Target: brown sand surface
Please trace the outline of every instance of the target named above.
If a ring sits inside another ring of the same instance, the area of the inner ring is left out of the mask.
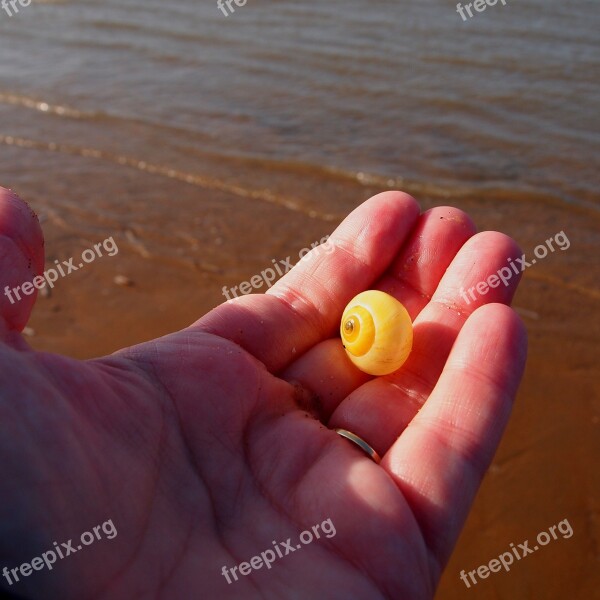
[[[496,229],[513,236],[530,257],[535,247],[563,229],[572,244],[568,250],[551,253],[526,272],[514,304],[528,327],[531,340],[528,365],[510,426],[480,492],[456,550],[445,573],[438,595],[439,599],[477,598],[588,599],[596,597],[600,562],[600,480],[597,462],[600,451],[600,404],[598,370],[599,312],[598,265],[600,219],[596,213],[523,193],[515,197],[496,189],[481,193],[428,189],[405,182],[403,188],[417,197],[424,208],[452,204],[469,212],[480,230]],[[241,166],[223,190],[206,180],[184,181],[180,178],[124,166],[115,168],[112,182],[94,192],[78,173],[65,172],[58,182],[24,181],[18,191],[41,216],[46,237],[47,265],[78,255],[93,244],[113,235],[120,254],[100,259],[59,281],[49,297],[39,297],[30,323],[29,340],[35,349],[62,353],[85,360],[180,329],[223,301],[222,286],[234,286],[269,267],[272,259],[297,258],[299,250],[329,233],[350,209],[386,186],[323,172],[318,178],[300,168],[283,173]],[[496,573],[468,590],[459,578],[460,571],[474,569],[536,534],[567,518],[575,531],[570,539],[559,538],[512,566],[511,573]],[[129,278],[131,285],[115,285],[118,274]],[[84,196],[90,211],[70,199]],[[94,169],[92,160],[81,168]]]

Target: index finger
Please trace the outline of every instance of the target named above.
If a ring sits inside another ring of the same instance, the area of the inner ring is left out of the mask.
[[[278,372],[318,342],[332,336],[337,329],[343,309],[353,296],[371,286],[385,271],[397,255],[419,216],[419,206],[414,198],[401,192],[384,192],[373,197],[356,208],[338,227],[328,240],[335,250],[330,253],[316,251],[310,254],[270,289],[267,294],[243,296],[222,304],[197,322],[193,327],[228,339],[238,344],[264,363],[271,372]]]

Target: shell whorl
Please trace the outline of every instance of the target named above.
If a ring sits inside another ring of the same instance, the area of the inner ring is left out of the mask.
[[[345,311],[343,319],[342,336],[343,343],[346,350],[355,356],[362,356],[370,350],[375,338],[375,325],[373,317],[367,308],[359,305],[353,305],[349,310]]]
[[[340,325],[340,334],[343,345],[349,358],[360,370],[373,375],[384,375],[395,371],[405,362],[412,348],[412,322],[408,313],[402,304],[392,296],[378,290],[370,290],[357,295],[345,308]]]

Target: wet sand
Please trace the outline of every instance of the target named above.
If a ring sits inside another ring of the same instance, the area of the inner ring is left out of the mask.
[[[438,598],[535,598],[554,599],[594,597],[600,556],[599,479],[596,459],[600,454],[600,383],[597,376],[599,328],[599,217],[595,212],[527,196],[513,199],[500,192],[436,194],[436,190],[411,189],[410,182],[403,187],[418,198],[424,209],[449,203],[470,212],[480,230],[495,229],[512,235],[530,257],[536,245],[564,229],[572,247],[550,254],[526,272],[514,304],[528,327],[530,338],[529,361],[512,420],[443,579]],[[94,192],[98,197],[88,199],[102,206],[102,216],[69,205],[68,221],[57,207],[61,192],[78,193],[72,186],[85,185],[75,174],[43,187],[31,181],[18,190],[40,214],[46,237],[47,265],[78,255],[93,244],[112,235],[120,248],[117,257],[105,257],[59,281],[49,298],[39,297],[30,325],[34,332],[30,340],[34,348],[84,358],[94,357],[183,328],[224,300],[221,287],[238,285],[269,266],[272,259],[282,260],[331,232],[339,220],[358,203],[385,188],[346,177],[325,174],[312,179],[302,172],[268,173],[246,167],[229,180],[237,194],[150,173],[140,173],[126,166],[115,170],[109,189]],[[514,565],[510,573],[497,573],[467,590],[459,577],[460,570],[473,570],[505,551],[566,518],[575,532],[570,539],[558,539]],[[116,276],[126,276],[132,285],[116,285]]]

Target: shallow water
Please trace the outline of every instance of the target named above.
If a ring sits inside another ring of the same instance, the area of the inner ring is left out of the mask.
[[[502,190],[516,199],[532,191],[564,202],[597,207],[598,102],[596,41],[600,20],[595,0],[552,3],[534,0],[495,5],[464,23],[451,3],[432,1],[401,4],[352,0],[327,2],[250,2],[225,18],[213,2],[112,1],[34,3],[10,18],[0,11],[0,145],[34,145],[39,151],[33,178],[44,176],[44,156],[70,144],[70,166],[78,164],[71,156],[96,154],[95,178],[112,172],[126,154],[131,166],[150,164],[194,178],[211,174],[203,160],[211,159],[223,169],[216,179],[227,179],[226,173],[242,167],[232,159],[255,159],[252,168],[303,168],[310,177],[331,169],[367,180],[375,175],[401,186],[405,181],[450,195],[459,190]],[[26,179],[24,152],[4,153],[2,173]],[[89,176],[81,161],[82,176]]]

